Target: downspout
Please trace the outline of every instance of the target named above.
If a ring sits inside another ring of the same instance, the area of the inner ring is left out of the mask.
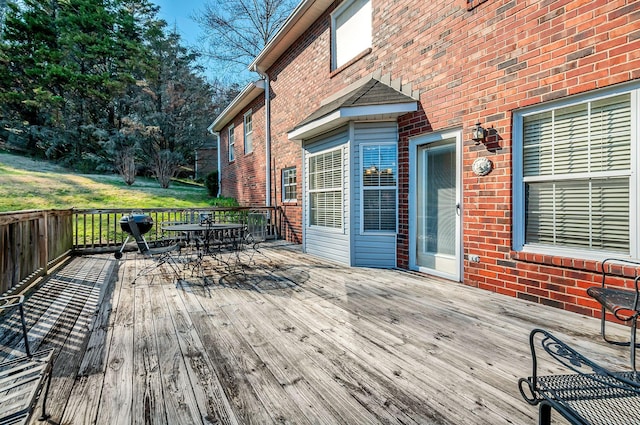
[[[271,202],[271,128],[270,105],[270,82],[268,74],[261,72],[255,65],[252,70],[260,75],[263,80],[264,85],[265,107],[265,186],[266,194],[265,198],[267,207],[271,207],[272,203]]]
[[[221,133],[217,132],[212,133],[216,136],[217,142],[216,141],[217,147],[217,170],[218,190],[216,196],[216,197],[220,197],[221,195],[221,187],[222,189],[221,180],[221,153],[220,138],[220,134]]]

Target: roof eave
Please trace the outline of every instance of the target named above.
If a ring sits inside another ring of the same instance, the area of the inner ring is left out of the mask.
[[[392,104],[344,107],[338,109],[318,119],[292,130],[288,134],[288,139],[296,141],[301,141],[319,135],[339,126],[349,121],[356,120],[387,120],[396,118],[407,113],[417,111],[418,107],[418,101],[399,103]]]
[[[249,70],[259,72],[264,74],[271,66],[327,9],[333,2],[333,0],[303,0],[294,10],[282,27],[263,49],[249,66]]]
[[[264,91],[264,80],[258,80],[248,84],[232,101],[220,114],[208,128],[208,131],[212,133],[216,133],[223,129],[230,121],[234,119],[237,114],[248,105],[260,94]]]

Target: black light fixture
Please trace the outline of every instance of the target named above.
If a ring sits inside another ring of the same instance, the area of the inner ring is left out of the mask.
[[[485,129],[481,126],[480,122],[477,122],[473,128],[472,131],[472,140],[473,140],[478,144],[486,139],[487,135],[487,130]]]

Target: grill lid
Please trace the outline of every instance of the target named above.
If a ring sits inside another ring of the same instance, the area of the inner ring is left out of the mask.
[[[123,216],[119,221],[121,229],[128,234],[132,234],[129,224],[129,217],[132,217],[134,221],[137,225],[141,234],[144,234],[150,231],[153,226],[153,221],[152,217],[144,214],[132,214],[127,216]]]

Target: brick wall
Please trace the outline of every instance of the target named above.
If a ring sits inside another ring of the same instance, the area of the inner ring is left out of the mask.
[[[265,164],[266,153],[265,148],[265,135],[264,96],[258,96],[252,103],[238,114],[233,121],[220,133],[221,157],[221,195],[227,197],[232,197],[238,200],[241,206],[264,206],[266,202],[265,183],[266,179]],[[244,115],[248,110],[252,110],[253,126],[253,150],[245,155],[244,132]],[[233,162],[229,163],[228,138],[228,129],[231,124],[234,124],[235,146],[235,158]]]
[[[330,12],[337,2],[271,67],[273,156],[275,168],[274,186],[281,190],[280,169],[295,165],[298,169],[298,195],[302,193],[301,147],[287,139],[287,132],[317,108],[322,100],[372,72],[387,74],[420,91],[420,109],[399,119],[399,227],[397,259],[399,267],[408,267],[409,252],[408,197],[408,146],[410,137],[434,131],[463,128],[463,237],[465,258],[471,254],[480,256],[480,263],[464,262],[464,283],[482,288],[587,314],[597,314],[594,304],[585,296],[584,287],[593,281],[594,264],[556,257],[524,255],[511,250],[511,137],[512,110],[519,108],[640,78],[640,2],[618,1],[515,1],[417,0],[391,1],[373,0],[374,16],[373,49],[353,63],[333,72],[330,67]],[[250,172],[260,168],[256,162],[264,158],[258,136],[258,113],[254,114],[255,150],[253,157],[241,158],[241,115],[236,123],[236,165],[244,171],[226,174],[222,188],[256,202],[264,200],[264,193],[253,193],[264,177],[247,178]],[[300,240],[300,198],[298,204],[284,207],[290,240]],[[481,155],[490,158],[495,168],[488,176],[478,177],[471,170],[471,163]],[[491,130],[487,143],[478,145],[470,140],[470,128],[478,121]],[[258,100],[254,106],[254,113],[261,104]]]

